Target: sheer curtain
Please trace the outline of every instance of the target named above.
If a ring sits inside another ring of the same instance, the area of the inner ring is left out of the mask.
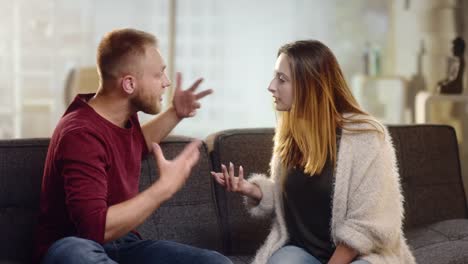
[[[291,1],[269,0],[250,1],[178,0],[176,16],[177,24],[175,69],[184,73],[184,83],[186,87],[199,76],[206,77],[201,89],[213,88],[216,93],[202,100],[202,107],[197,116],[182,123],[175,129],[174,133],[202,138],[211,133],[224,129],[254,127],[271,127],[275,125],[276,120],[270,93],[266,89],[271,79],[278,48],[285,43],[300,39],[316,39],[322,41],[333,50],[348,78],[362,71],[362,54],[366,42],[376,43],[384,48],[388,33],[388,10],[387,1],[382,0],[376,1],[367,0],[351,1],[334,0],[330,1],[310,0],[295,0]]]

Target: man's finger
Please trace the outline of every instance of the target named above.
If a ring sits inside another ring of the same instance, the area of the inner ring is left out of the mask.
[[[198,102],[194,102],[192,106],[192,108],[199,109],[201,106],[202,105]]]
[[[198,161],[200,153],[199,150],[200,144],[201,146],[201,142],[200,140],[196,140],[187,145],[186,147],[181,154],[182,157],[188,162],[190,166],[192,166]]]
[[[182,81],[182,74],[179,72],[177,72],[176,75],[176,85],[175,90],[179,90],[181,89]]]
[[[189,156],[188,156],[186,160],[188,166],[189,165],[191,167],[196,166],[194,165],[198,162],[200,154],[200,153],[198,149],[197,149]]]
[[[196,151],[198,151],[198,149],[201,145],[201,140],[195,140],[191,142],[190,142],[182,151],[179,156],[184,157],[190,157]]]
[[[196,100],[202,99],[203,98],[208,95],[213,93],[213,90],[212,89],[209,89],[205,90],[201,92],[196,94],[195,96]]]
[[[193,92],[198,88],[198,87],[203,80],[203,78],[200,78],[196,80],[189,89],[186,90]]]
[[[152,143],[152,144],[153,149],[152,150],[155,157],[156,161],[158,165],[159,168],[165,160],[166,162],[166,160],[162,151],[160,147],[157,143]]]
[[[200,140],[196,140],[187,145],[182,151],[175,159],[179,162],[181,162],[190,166],[190,168],[194,166],[198,160],[200,154],[198,148],[200,146],[201,142]]]

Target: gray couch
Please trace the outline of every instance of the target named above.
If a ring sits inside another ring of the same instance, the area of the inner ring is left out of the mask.
[[[219,132],[207,138],[202,148],[200,161],[183,189],[153,214],[138,230],[146,238],[173,240],[205,248],[215,249],[231,257],[235,263],[248,263],[268,233],[269,221],[254,220],[248,216],[238,195],[227,193],[213,182],[209,173],[212,169],[219,170],[220,164],[231,161],[236,164],[242,164],[246,172],[267,172],[269,160],[271,156],[273,129],[240,129]],[[406,212],[405,229],[409,243],[419,263],[435,264],[454,263],[468,263],[468,223],[465,196],[461,176],[457,142],[454,130],[449,126],[420,125],[416,126],[389,126],[395,144],[404,191]],[[34,227],[36,221],[43,165],[48,145],[48,139],[21,139],[17,140],[0,140],[0,263],[29,263],[31,252]],[[152,156],[142,162],[141,189],[145,188],[157,179],[157,170]],[[191,140],[184,137],[170,137],[161,144],[168,158],[175,156]]]

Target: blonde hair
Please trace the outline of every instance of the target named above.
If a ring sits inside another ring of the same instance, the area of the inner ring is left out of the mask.
[[[328,47],[318,41],[312,40],[305,40],[286,44],[279,49],[278,55],[283,54],[287,55],[289,61],[294,97],[290,111],[280,113],[279,123],[276,129],[274,153],[279,156],[283,164],[289,168],[297,166],[303,167],[305,173],[313,175],[322,172],[327,160],[330,159],[334,167],[337,159],[336,128],[351,130],[344,127],[344,123],[371,123],[372,129],[355,129],[351,131],[383,131],[379,124],[370,119],[360,119],[343,117],[343,113],[361,114],[367,116],[368,114],[361,109],[347,85],[339,65],[335,57]]]
[[[126,74],[135,73],[135,65],[138,61],[138,58],[145,55],[146,49],[147,46],[152,45],[157,46],[157,40],[155,36],[146,32],[129,28],[112,31],[106,34],[101,41],[98,47],[96,61],[101,83],[105,79],[117,78],[122,74]]]

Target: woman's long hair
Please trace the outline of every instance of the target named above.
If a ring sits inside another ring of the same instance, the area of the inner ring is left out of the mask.
[[[335,165],[337,157],[336,133],[338,128],[345,129],[343,125],[348,122],[356,123],[370,123],[374,129],[369,130],[383,131],[369,119],[344,118],[342,113],[350,113],[368,115],[360,107],[349,89],[339,65],[335,57],[328,47],[318,41],[312,40],[305,40],[286,44],[279,49],[278,55],[283,54],[287,55],[291,72],[292,86],[294,97],[290,111],[280,113],[280,118],[276,131],[274,153],[279,156],[283,164],[289,168],[301,166],[305,173],[312,175],[321,173],[328,159]]]

